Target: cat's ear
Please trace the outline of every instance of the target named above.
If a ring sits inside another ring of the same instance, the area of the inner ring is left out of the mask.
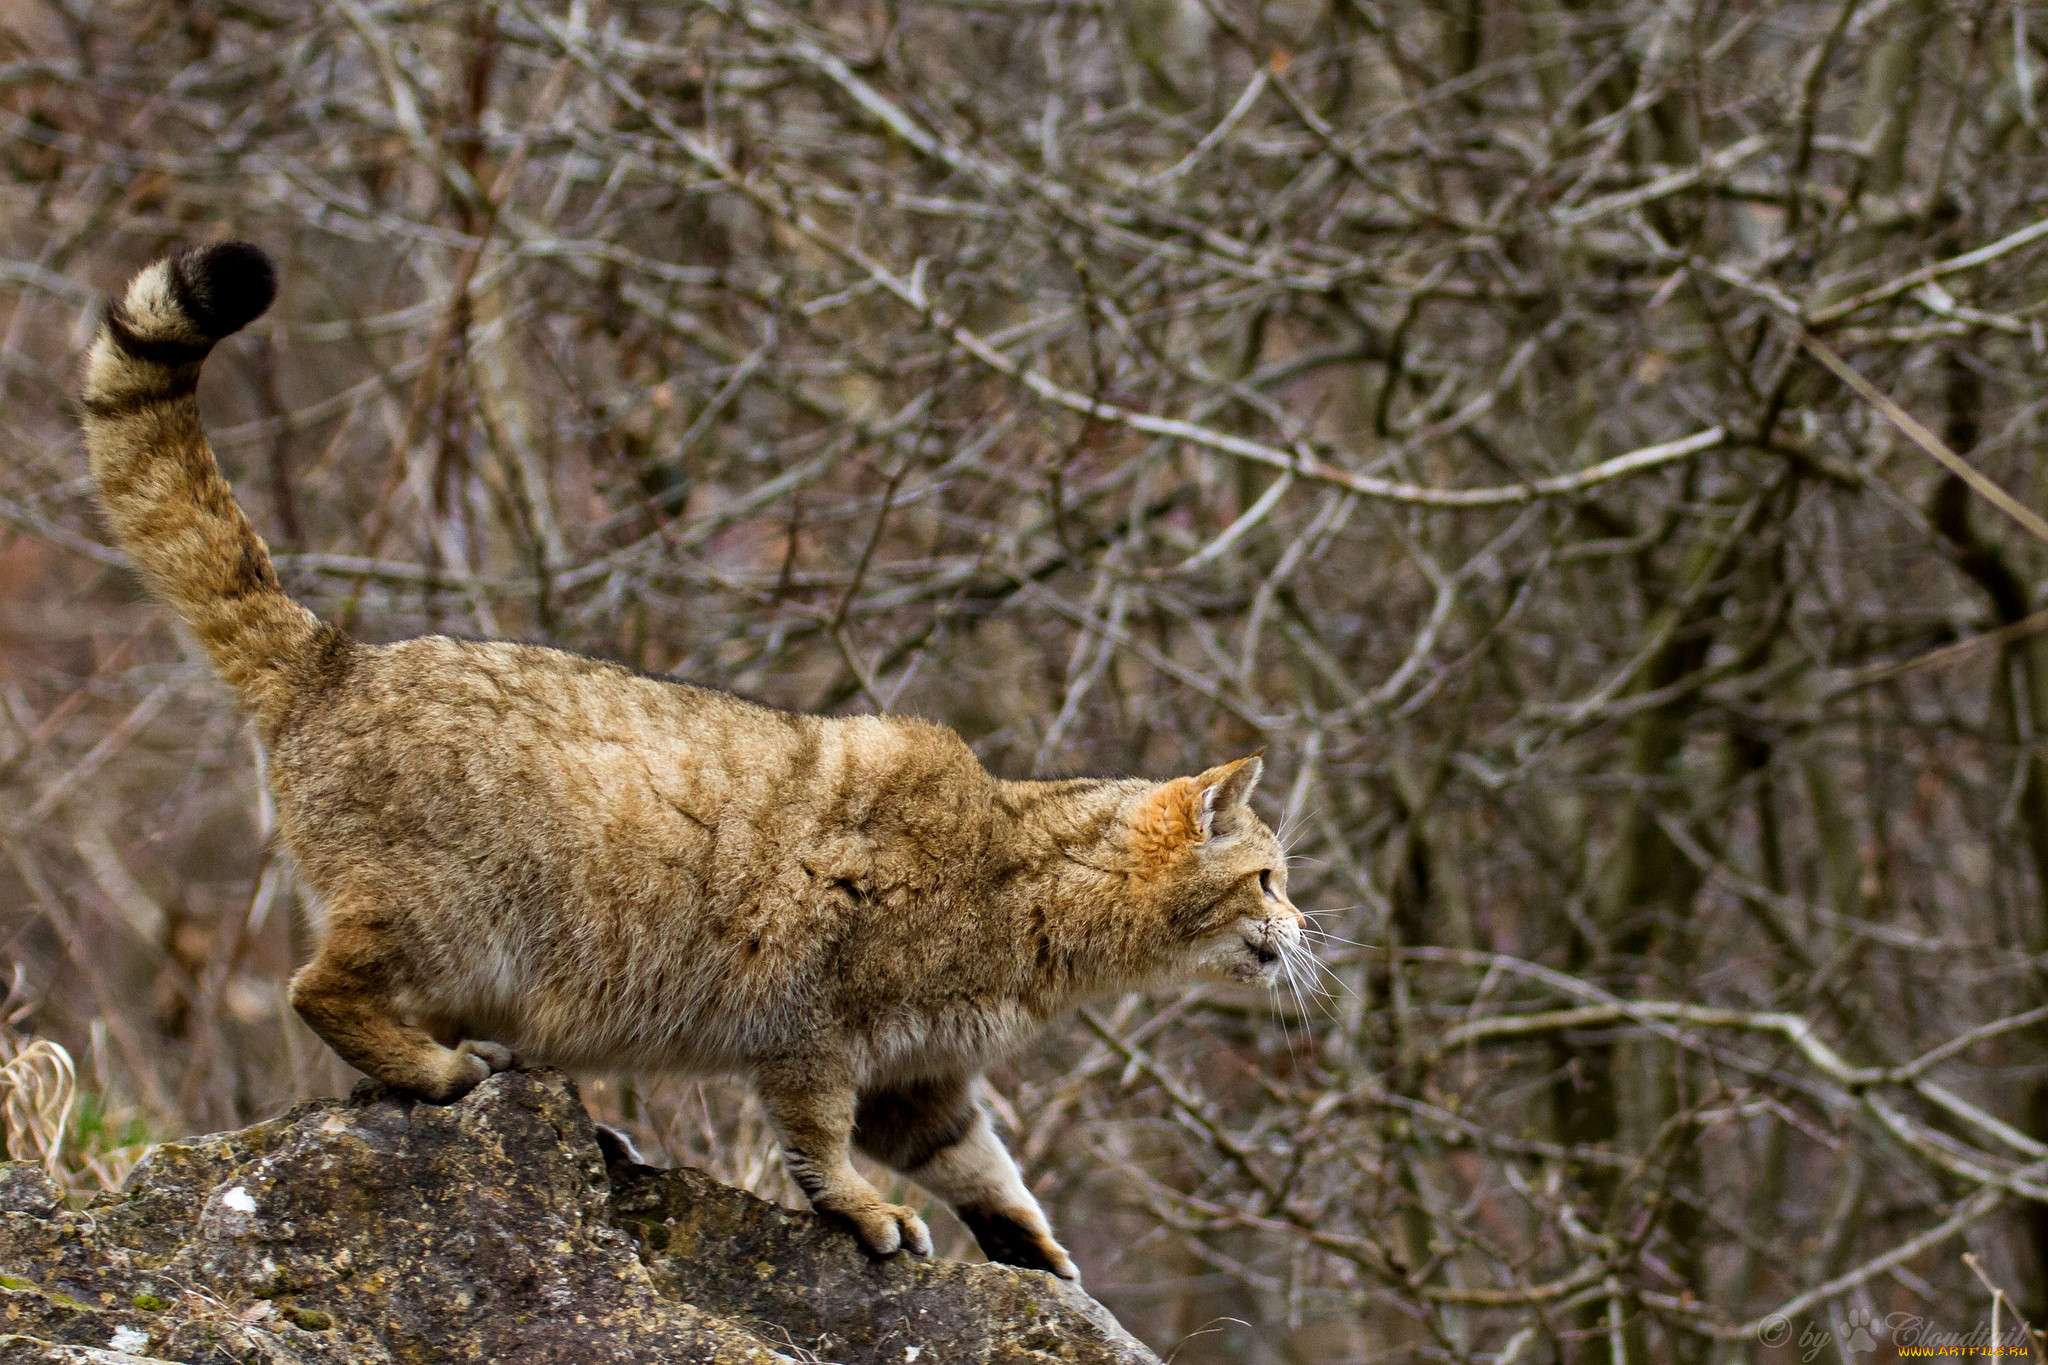
[[[1212,768],[1192,779],[1199,801],[1197,825],[1204,840],[1230,833],[1241,814],[1246,812],[1250,796],[1262,776],[1263,766],[1261,754],[1255,754]]]
[[[1158,786],[1142,800],[1127,822],[1130,845],[1141,865],[1158,871],[1170,866],[1184,853],[1231,832],[1262,772],[1262,759],[1255,755],[1188,777],[1177,778]]]

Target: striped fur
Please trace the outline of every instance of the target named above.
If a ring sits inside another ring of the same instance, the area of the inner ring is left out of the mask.
[[[108,313],[89,353],[80,401],[88,454],[101,505],[118,541],[137,562],[155,594],[178,612],[269,739],[281,725],[309,677],[333,672],[331,655],[347,647],[340,636],[284,594],[266,548],[237,504],[202,429],[194,395],[201,364],[215,343],[261,313],[274,291],[268,262],[252,247],[231,243],[171,257],[140,272]]]

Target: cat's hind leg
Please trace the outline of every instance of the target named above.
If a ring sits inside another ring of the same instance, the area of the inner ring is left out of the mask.
[[[1040,1205],[1024,1183],[1013,1158],[994,1132],[987,1114],[975,1094],[975,1082],[965,1078],[912,1083],[862,1095],[857,1111],[854,1136],[859,1149],[891,1166],[951,1206],[991,1261],[1048,1272],[1078,1282],[1079,1274],[1071,1258],[1054,1237]]]
[[[846,1220],[870,1252],[882,1257],[903,1249],[925,1257],[933,1251],[929,1233],[921,1218],[912,1209],[888,1203],[851,1164],[850,1145],[857,1100],[853,1088],[823,1081],[806,1069],[777,1067],[756,1072],[755,1087],[780,1138],[785,1167],[816,1211]]]
[[[513,1065],[512,1051],[498,1043],[464,1041],[454,1048],[441,1043],[427,1029],[403,1019],[396,1009],[391,959],[374,934],[335,917],[328,937],[315,958],[292,977],[289,999],[302,1018],[344,1061],[385,1084],[442,1104],[459,1098],[491,1074]]]

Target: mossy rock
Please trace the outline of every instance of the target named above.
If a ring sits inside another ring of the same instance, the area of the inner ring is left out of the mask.
[[[659,1171],[622,1161],[609,1167],[572,1083],[555,1072],[498,1074],[456,1105],[430,1106],[365,1084],[347,1101],[316,1101],[249,1129],[164,1144],[138,1167],[125,1190],[70,1211],[39,1167],[0,1165],[0,1362],[248,1361],[260,1365],[380,1365],[398,1360],[578,1361],[765,1365],[800,1358],[872,1365],[922,1358],[954,1365],[1156,1365],[1156,1360],[1078,1289],[1039,1272],[902,1257],[870,1259],[846,1231],[812,1215],[771,1205],[692,1170]]]

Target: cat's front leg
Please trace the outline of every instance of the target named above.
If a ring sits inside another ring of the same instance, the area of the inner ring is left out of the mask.
[[[765,1070],[755,1076],[756,1089],[780,1138],[785,1166],[816,1211],[848,1221],[869,1252],[882,1257],[903,1249],[924,1257],[932,1254],[931,1236],[922,1219],[909,1208],[888,1203],[850,1163],[850,1145],[856,1106],[855,1089],[817,1080],[815,1073],[795,1068]]]
[[[1078,1268],[1054,1236],[1041,1207],[1024,1182],[1012,1156],[995,1133],[971,1078],[914,1082],[862,1095],[857,1113],[855,1140],[863,1151],[882,1160],[952,1206],[991,1261],[1045,1271],[1078,1282]]]

